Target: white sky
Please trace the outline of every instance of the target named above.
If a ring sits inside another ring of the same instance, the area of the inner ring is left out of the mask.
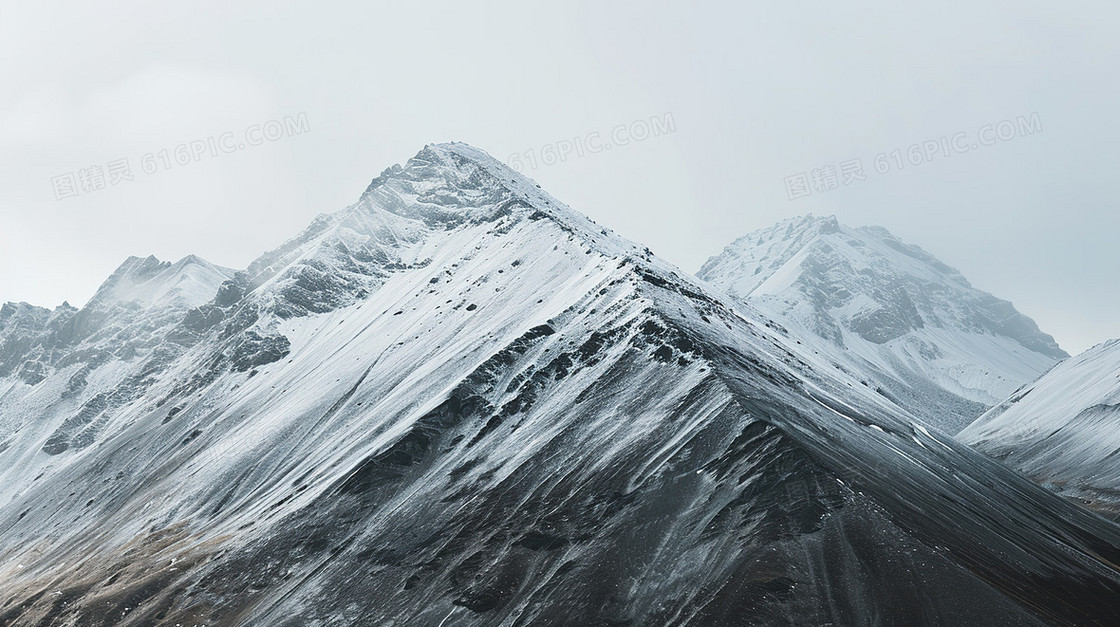
[[[850,225],[879,224],[961,270],[976,286],[1012,301],[1072,353],[1119,335],[1120,216],[1113,186],[1119,168],[1120,6],[1104,2],[951,2],[916,8],[897,3],[713,2],[286,2],[4,2],[0,7],[0,300],[82,304],[127,255],[153,255],[172,261],[192,252],[221,265],[240,267],[299,231],[318,213],[335,211],[354,201],[377,173],[435,141],[464,140],[502,159],[596,132],[608,140],[614,126],[671,114],[676,132],[527,171],[555,196],[691,272],[737,236],[796,214],[834,214]],[[971,144],[982,126],[1037,113],[1042,132],[911,165],[878,175],[874,156],[963,132]],[[174,162],[176,146],[229,131],[240,141],[251,125],[305,112],[310,132],[181,165]],[[868,179],[790,202],[785,177],[854,158],[861,158]],[[127,157],[135,180],[56,201],[51,177]],[[145,175],[140,158],[166,148],[173,165]]]

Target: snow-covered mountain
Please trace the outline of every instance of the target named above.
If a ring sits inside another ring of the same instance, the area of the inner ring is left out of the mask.
[[[1038,380],[1020,389],[1006,401],[993,408],[959,434],[960,439],[993,456],[1003,460],[1045,485],[1114,519],[1120,519],[1120,340],[1112,340],[1062,362]]]
[[[811,334],[826,339],[830,345],[817,349],[834,357],[837,367],[862,374],[864,382],[931,425],[953,434],[1025,383],[1031,381],[1067,355],[1029,319],[1007,302],[972,287],[961,274],[914,245],[905,244],[881,227],[852,228],[839,224],[835,217],[809,216],[788,220],[738,239],[704,264],[698,276],[757,308],[802,339]]]
[[[441,144],[381,173],[353,207],[318,219],[304,233],[235,274],[202,272],[160,280],[183,296],[214,292],[209,301],[189,309],[167,289],[114,288],[80,311],[6,306],[0,324],[0,624],[455,625],[953,624],[957,625],[1112,624],[1120,614],[1120,530],[953,439],[914,424],[907,414],[742,306],[571,210],[486,154],[462,144]]]
[[[222,283],[235,273],[190,255],[174,264],[153,258],[127,258],[80,311],[65,303],[52,311],[26,304],[5,304],[0,310],[0,448],[12,445],[9,434],[23,432],[32,424],[41,427],[60,412],[71,415],[54,429],[41,448],[54,455],[70,448],[83,448],[93,443],[114,413],[143,395],[167,366],[183,356],[200,336],[191,329],[190,318],[197,307],[211,301]],[[17,483],[9,481],[0,486],[0,496],[18,488]],[[25,462],[12,459],[16,470]]]

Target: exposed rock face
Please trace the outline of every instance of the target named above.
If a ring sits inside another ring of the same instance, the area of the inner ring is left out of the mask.
[[[916,624],[1007,625],[1114,621],[1120,585],[1120,534],[1115,526],[1068,503],[955,440],[915,425],[891,403],[846,373],[818,366],[819,358],[745,308],[723,303],[713,290],[580,216],[480,151],[455,143],[430,147],[377,178],[356,205],[316,221],[305,233],[212,287],[211,301],[177,313],[178,323],[134,331],[148,339],[127,355],[87,340],[66,347],[35,385],[9,373],[0,384],[0,621],[13,624],[508,625]],[[50,313],[27,308],[22,315],[41,326]],[[82,352],[109,355],[100,362],[66,360]],[[25,355],[36,354],[40,341],[19,341]],[[68,446],[43,447],[62,431]]]
[[[829,341],[818,351],[831,354],[838,367],[866,374],[864,383],[877,389],[928,424],[953,434],[1023,384],[1031,381],[1067,355],[1033,321],[1016,311],[1012,304],[976,289],[958,272],[917,247],[905,244],[881,227],[850,228],[839,224],[835,217],[817,218],[809,216],[789,220],[739,239],[704,264],[699,276],[773,318],[803,340],[807,332]]]

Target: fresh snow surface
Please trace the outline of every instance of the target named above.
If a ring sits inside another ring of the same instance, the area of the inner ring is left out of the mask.
[[[863,374],[865,383],[931,425],[953,434],[1020,386],[1036,377],[1067,355],[1028,318],[1016,311],[1011,304],[974,288],[959,273],[917,247],[903,243],[881,227],[852,228],[839,224],[834,216],[793,218],[741,238],[706,262],[698,275],[738,299],[746,301],[803,341],[815,336],[826,340],[813,348],[832,357],[839,366]]]
[[[1014,466],[1037,481],[1114,519],[1120,518],[1120,340],[1111,340],[1060,363],[1039,379],[1019,390],[1007,400],[992,409],[958,435],[961,440]]]

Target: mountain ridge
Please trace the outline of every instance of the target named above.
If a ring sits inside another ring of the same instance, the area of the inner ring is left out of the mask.
[[[1120,447],[1120,430],[1117,426],[1120,415],[1120,338],[1101,343],[1078,355],[1061,362],[1038,379],[1022,387],[1013,395],[981,416],[958,435],[961,440],[1014,467],[1053,490],[1114,520],[1120,519],[1120,472],[1113,461]]]

